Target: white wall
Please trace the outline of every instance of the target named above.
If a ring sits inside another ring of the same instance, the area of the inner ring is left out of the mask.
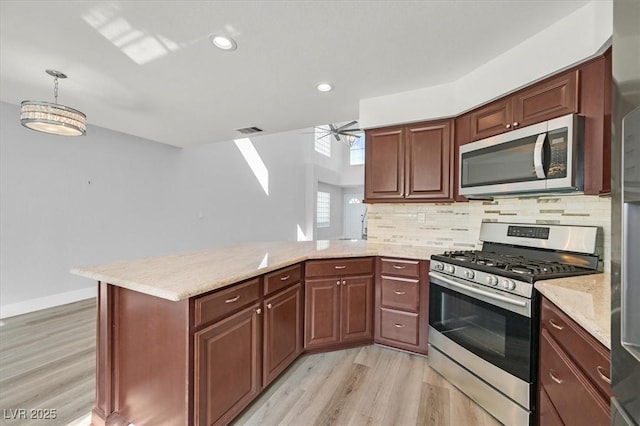
[[[38,133],[19,126],[19,106],[0,102],[0,318],[91,296],[95,291],[95,282],[68,274],[71,267],[218,246],[245,241],[296,240],[298,224],[303,230],[311,226],[305,204],[306,173],[309,144],[301,140],[299,131],[253,138],[254,144],[269,171],[269,196],[264,192],[233,142],[217,143],[183,150],[90,125],[86,137],[70,138]]]
[[[586,5],[511,49],[494,58],[456,81],[445,84],[379,97],[360,100],[359,122],[361,127],[368,128],[454,116],[555,73],[601,53],[603,46],[607,46],[613,33],[612,9],[612,0],[594,0]]]

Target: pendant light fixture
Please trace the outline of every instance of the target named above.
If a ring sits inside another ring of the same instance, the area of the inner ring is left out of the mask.
[[[51,134],[70,136],[78,136],[86,134],[86,118],[85,114],[77,110],[57,103],[58,95],[58,79],[64,79],[68,77],[65,74],[56,70],[47,69],[45,72],[54,78],[54,94],[55,102],[53,103],[42,101],[23,101],[21,104],[21,114],[20,119],[22,125],[30,129]]]

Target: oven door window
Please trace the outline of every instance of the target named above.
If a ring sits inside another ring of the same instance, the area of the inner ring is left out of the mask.
[[[430,291],[430,301],[429,324],[441,333],[458,344],[496,366],[526,381],[531,383],[531,353],[532,323],[531,319],[435,284],[431,284]]]

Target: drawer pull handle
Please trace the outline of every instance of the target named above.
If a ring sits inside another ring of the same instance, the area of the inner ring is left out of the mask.
[[[402,328],[406,327],[402,324],[396,323],[392,324],[394,325],[394,327],[398,328]]]
[[[394,290],[394,293],[397,295],[404,295],[407,293],[403,291]]]
[[[557,322],[556,324],[552,318],[548,320],[549,324],[553,327],[559,330],[563,330],[564,328],[565,327],[557,324]]]
[[[270,302],[268,305],[267,303],[267,308],[270,309],[272,309],[272,305]]]
[[[281,281],[285,281],[289,279],[290,277],[290,275],[287,275],[280,278]]]
[[[336,264],[335,269],[340,269],[338,270],[345,269],[346,269],[346,265],[337,265]]]
[[[554,375],[554,371],[550,369],[548,373],[550,378],[555,382],[559,384],[562,384],[563,382],[564,381],[558,378]]]
[[[232,298],[228,299],[225,300],[225,303],[233,303],[239,300],[240,299],[240,295],[238,295]]]
[[[407,267],[398,265],[393,265],[394,268],[400,270],[404,269]]]
[[[609,384],[611,384],[611,380],[604,372],[606,371],[603,367],[599,366],[598,365],[596,369],[599,375],[602,380]]]

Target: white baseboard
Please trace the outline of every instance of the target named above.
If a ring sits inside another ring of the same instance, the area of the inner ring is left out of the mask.
[[[0,319],[11,317],[52,307],[66,304],[90,298],[95,298],[97,295],[97,286],[77,290],[38,298],[31,299],[11,304],[4,305],[0,305]]]

